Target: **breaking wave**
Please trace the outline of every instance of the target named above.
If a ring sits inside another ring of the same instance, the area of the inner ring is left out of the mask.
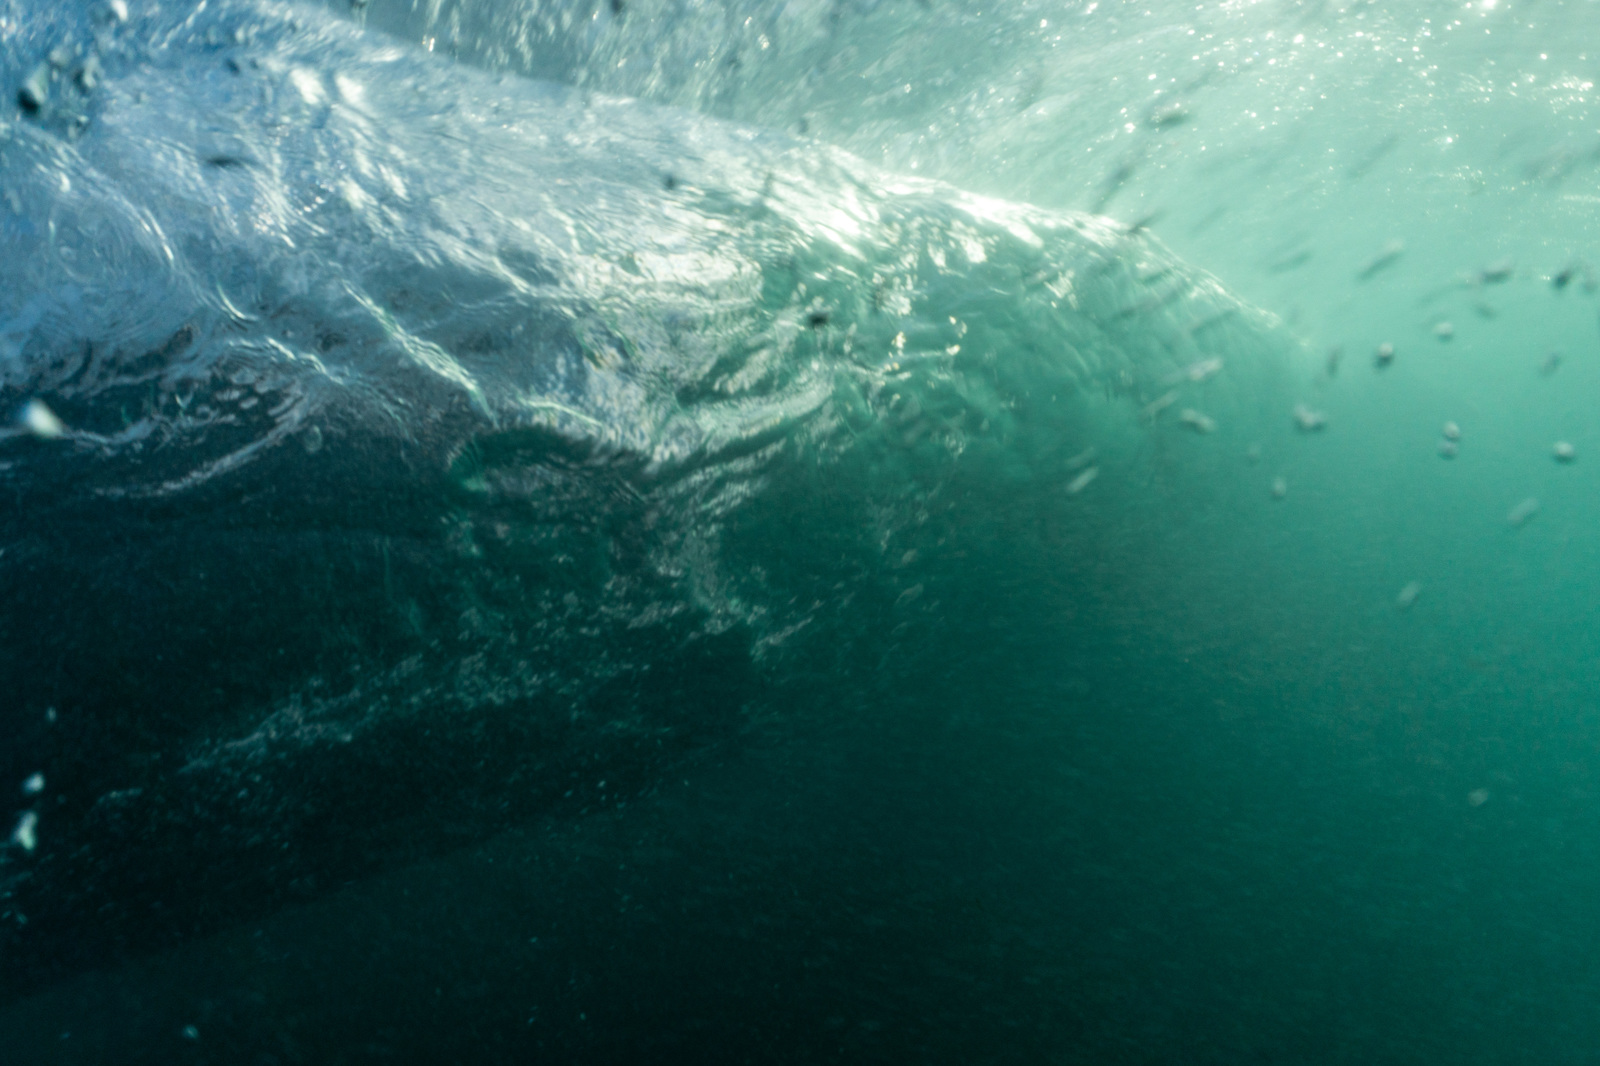
[[[529,813],[580,809],[648,788],[665,766],[783,717],[782,691],[870,675],[893,649],[916,670],[918,626],[961,624],[950,606],[999,581],[1035,586],[1116,534],[1094,502],[1155,478],[1182,494],[1221,450],[1236,459],[1261,425],[1288,424],[1278,373],[1293,346],[1271,318],[1243,304],[1136,226],[973,196],[931,181],[887,175],[827,145],[626,98],[471,68],[310,8],[234,0],[187,7],[11,3],[0,38],[7,85],[22,85],[18,120],[0,128],[0,407],[24,414],[0,433],[0,665],[8,686],[0,767],[18,777],[50,767],[35,841],[0,858],[6,995],[121,951],[183,939],[417,853],[475,839]],[[1181,446],[1215,431],[1211,453]]]

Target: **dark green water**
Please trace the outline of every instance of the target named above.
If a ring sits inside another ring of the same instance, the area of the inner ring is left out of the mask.
[[[0,130],[0,449],[0,769],[16,830],[0,853],[0,1063],[722,1062],[1373,1063],[1591,1062],[1600,1043],[1600,692],[1593,401],[1600,393],[1595,107],[1600,11],[1593,3],[1016,3],[386,3],[333,12],[260,0],[116,7],[0,0],[0,56],[16,103]]]

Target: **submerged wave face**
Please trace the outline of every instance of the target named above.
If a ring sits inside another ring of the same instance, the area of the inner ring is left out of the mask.
[[[1242,448],[1252,427],[1288,417],[1275,377],[1289,345],[1274,325],[1139,232],[1089,215],[1048,212],[881,174],[838,150],[658,106],[460,67],[312,9],[230,0],[184,11],[9,2],[2,45],[7,83],[34,85],[0,135],[0,407],[44,402],[66,428],[60,436],[17,424],[0,435],[0,668],[6,683],[0,777],[46,773],[35,846],[0,858],[2,991],[13,997],[63,972],[247,918],[401,858],[479,838],[513,820],[647,789],[664,767],[779,712],[784,687],[865,675],[936,605],[992,578],[986,558],[1041,576],[1060,566],[1029,551],[1041,534],[1085,546],[1104,533],[1080,504],[1093,473],[1147,452],[1149,438],[1211,430]],[[1164,470],[1197,461],[1163,449]]]

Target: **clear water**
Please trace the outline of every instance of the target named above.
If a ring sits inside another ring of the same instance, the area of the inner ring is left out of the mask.
[[[0,778],[13,831],[0,856],[0,1043],[6,1062],[1586,1062],[1598,1042],[1600,862],[1593,413],[1597,392],[1600,7],[1590,2],[1354,3],[653,2],[79,3],[0,0],[0,486]]]

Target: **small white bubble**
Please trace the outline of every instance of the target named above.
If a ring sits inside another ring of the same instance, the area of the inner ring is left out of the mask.
[[[1302,432],[1314,432],[1322,430],[1327,425],[1327,418],[1324,413],[1314,410],[1303,404],[1297,404],[1293,411],[1294,420],[1298,429]]]
[[[1573,463],[1576,458],[1576,449],[1570,442],[1558,441],[1553,446],[1553,457],[1560,463]]]
[[[25,795],[35,795],[43,791],[45,787],[45,779],[42,773],[36,772],[28,777],[23,783],[22,790]]]
[[[1402,610],[1409,609],[1416,601],[1422,588],[1421,584],[1416,581],[1410,581],[1400,591],[1396,599],[1396,607]]]
[[[1176,390],[1171,390],[1144,405],[1141,412],[1143,418],[1148,421],[1153,421],[1168,407],[1177,401],[1179,397]]]
[[[1461,436],[1461,430],[1457,423],[1453,421],[1447,421],[1444,425],[1442,429],[1443,436],[1448,440],[1453,441],[1459,441]]]
[[[22,814],[13,832],[11,840],[28,852],[32,852],[37,846],[36,830],[38,822],[38,818],[35,812],[29,811]]]
[[[181,1034],[184,1039],[191,1041],[198,1041],[201,1036],[197,1027],[193,1025],[185,1025],[181,1031]]]
[[[1091,464],[1096,457],[1097,449],[1091,446],[1071,458],[1067,461],[1066,466],[1069,471],[1079,470]]]
[[[1521,527],[1540,510],[1540,503],[1536,498],[1530,497],[1515,505],[1507,514],[1507,522],[1514,527]]]
[[[1288,488],[1288,483],[1285,477],[1280,476],[1273,479],[1270,488],[1272,498],[1280,500],[1287,496]]]
[[[24,427],[35,436],[44,439],[57,439],[66,434],[66,426],[52,410],[42,400],[32,399],[24,407],[20,415],[20,420]]]
[[[1470,792],[1467,797],[1468,804],[1474,807],[1482,806],[1489,800],[1490,794],[1488,790],[1483,788],[1479,788]]]

